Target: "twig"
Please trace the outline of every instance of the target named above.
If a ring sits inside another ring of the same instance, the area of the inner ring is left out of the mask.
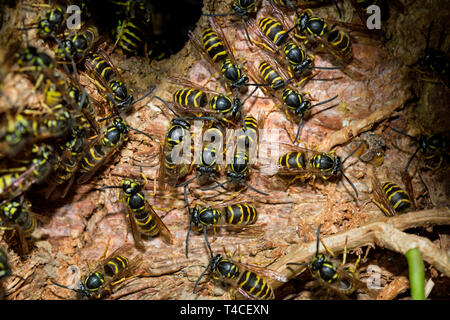
[[[396,277],[380,292],[379,293],[376,299],[377,300],[392,300],[398,296],[400,294],[406,291],[409,287],[409,283],[408,279],[404,276],[399,276],[401,277]]]
[[[450,257],[448,253],[435,246],[430,240],[417,236],[399,231],[421,226],[438,225],[450,225],[450,210],[448,207],[440,208],[413,212],[389,218],[385,216],[374,222],[369,223],[363,226],[342,232],[323,238],[324,243],[335,253],[344,251],[345,244],[348,237],[347,250],[351,250],[365,246],[370,246],[377,245],[405,255],[407,251],[413,248],[418,248],[421,253],[424,260],[446,275],[450,277]],[[274,271],[284,274],[290,278],[294,278],[306,269],[302,266],[293,268],[292,266],[287,267],[286,262],[293,262],[303,263],[309,261],[316,251],[316,240],[305,244],[294,245],[288,254],[276,261],[271,267]],[[270,280],[271,285],[275,288],[282,284],[274,280]]]
[[[355,137],[359,134],[372,128],[376,123],[386,119],[390,117],[395,110],[403,106],[405,102],[402,102],[386,106],[378,109],[371,114],[367,117],[363,119],[357,121],[351,125],[344,127],[340,130],[332,133],[322,140],[318,147],[319,151],[327,152],[337,145],[343,144]]]

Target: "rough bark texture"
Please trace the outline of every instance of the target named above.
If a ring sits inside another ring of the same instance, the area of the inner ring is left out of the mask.
[[[407,265],[395,266],[403,257],[392,252],[405,253],[414,241],[420,249],[428,268],[426,279],[432,277],[436,284],[429,297],[448,298],[449,255],[448,228],[432,226],[449,225],[449,203],[450,187],[448,166],[436,171],[418,169],[412,181],[419,211],[388,219],[372,202],[370,165],[352,157],[345,164],[345,173],[359,190],[359,198],[355,200],[352,190],[345,181],[316,181],[315,190],[307,183],[295,184],[288,189],[276,178],[265,176],[255,169],[248,183],[270,194],[266,197],[249,190],[240,195],[240,200],[254,202],[258,208],[259,220],[264,226],[264,234],[259,237],[248,237],[222,231],[211,245],[214,252],[221,251],[223,247],[232,252],[239,248],[243,263],[255,264],[279,271],[293,279],[300,273],[286,269],[286,262],[307,262],[315,252],[315,236],[318,224],[322,224],[322,239],[335,254],[342,253],[347,235],[349,252],[361,252],[366,246],[379,247],[381,254],[392,259],[378,259],[375,250],[362,260],[361,271],[375,264],[387,274],[379,299],[394,299],[407,289]],[[441,25],[450,18],[448,11],[440,7],[438,1],[402,1],[406,11],[401,13],[392,8],[390,20],[382,25],[390,40],[385,43],[358,37],[354,44],[355,57],[366,65],[367,81],[355,81],[346,76],[334,81],[309,81],[304,88],[319,102],[339,94],[340,107],[328,110],[306,121],[299,140],[325,151],[335,148],[337,154],[344,158],[358,143],[358,134],[370,130],[385,136],[387,147],[383,165],[375,171],[380,180],[401,182],[400,174],[416,146],[410,140],[387,129],[387,118],[399,116],[391,125],[416,136],[421,132],[448,132],[449,122],[447,103],[450,91],[443,84],[421,81],[409,66],[417,61],[425,45],[425,35],[431,19],[435,21],[432,39],[437,42]],[[87,270],[87,261],[92,266],[102,254],[109,240],[109,252],[133,240],[125,219],[126,205],[118,201],[115,190],[93,191],[92,188],[119,184],[122,178],[139,175],[139,163],[143,164],[144,173],[150,180],[158,174],[158,144],[131,132],[130,140],[88,184],[76,186],[67,199],[46,201],[38,194],[32,196],[34,212],[46,218],[36,231],[34,244],[29,255],[20,258],[11,248],[7,250],[14,273],[26,279],[11,278],[5,282],[7,299],[73,299],[76,293],[51,285],[50,278],[71,288]],[[107,299],[230,299],[227,288],[207,277],[200,282],[198,294],[192,293],[194,283],[207,265],[209,257],[202,233],[191,232],[189,260],[185,256],[185,242],[188,220],[181,188],[151,197],[154,185],[150,182],[147,186],[150,201],[174,236],[174,244],[169,246],[158,237],[144,241],[146,249],[142,254],[144,262],[139,270],[142,276],[125,281]],[[188,41],[183,49],[166,60],[149,64],[143,57],[124,58],[117,51],[111,55],[112,60],[123,72],[123,77],[137,93],[145,92],[151,85],[158,85],[155,94],[167,100],[172,100],[172,92],[178,88],[165,80],[168,75],[182,76],[203,85],[214,72]],[[162,142],[171,116],[156,99],[146,104],[140,103],[126,120],[132,126],[150,133]],[[235,56],[249,69],[259,61],[260,49],[248,45],[239,19],[228,17],[222,19],[222,26],[229,42],[234,44]],[[38,105],[37,96],[31,93],[32,85],[27,79],[2,68],[3,89],[17,105]],[[13,10],[7,10],[1,36],[0,49],[15,45],[19,32],[11,28],[20,24],[21,15]],[[189,186],[191,206],[200,199],[218,205],[225,197],[214,190],[201,192],[194,182]],[[278,103],[270,99],[250,98],[244,109],[244,114],[250,113],[257,117]],[[265,124],[266,129],[287,127],[295,132],[296,128],[281,109],[270,114]],[[311,298],[306,289],[287,284],[278,293],[280,298]],[[229,12],[229,1],[206,1],[202,12]],[[94,98],[102,99],[88,78],[80,74],[80,82],[87,87]],[[314,9],[319,16],[337,17],[333,6]],[[198,37],[207,23],[207,18],[201,17],[194,31]],[[257,17],[268,15],[268,1],[263,1]],[[317,54],[316,65],[329,65],[326,56]],[[354,12],[346,5],[344,19],[351,21]],[[35,18],[35,11],[22,12],[27,22]],[[43,49],[49,49],[43,41],[33,39],[33,43]],[[324,70],[321,75],[332,77],[340,72]],[[290,138],[283,131],[280,140],[290,145]],[[207,86],[215,90],[219,84],[215,78]],[[349,254],[346,260],[354,262],[357,255]],[[448,36],[441,47],[448,48],[450,41]],[[415,171],[419,160],[415,159],[410,171]],[[402,232],[412,228],[419,236]],[[2,57],[7,60],[6,52],[1,49]],[[265,97],[259,89],[255,96]],[[286,13],[292,21],[293,13]]]

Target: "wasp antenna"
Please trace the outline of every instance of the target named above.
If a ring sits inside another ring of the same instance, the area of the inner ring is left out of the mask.
[[[235,13],[221,13],[219,14],[201,14],[204,16],[211,17],[222,16],[222,17],[231,15],[235,15]]]
[[[149,139],[153,141],[154,140],[152,136],[147,133],[144,132],[138,129],[132,127],[128,125],[127,125],[129,129],[130,129],[144,135],[149,138]]]
[[[293,144],[295,144],[299,136],[301,127],[302,126],[303,118],[301,118],[299,122],[299,124],[297,130],[296,135],[294,139]]]
[[[133,105],[136,104],[141,101],[147,97],[151,94],[152,94],[156,87],[157,86],[153,86],[150,90],[139,99],[134,102]]]
[[[79,291],[76,289],[65,286],[58,283],[52,280],[50,280],[53,284],[62,288],[68,289],[69,290],[74,291],[78,293]]]
[[[333,3],[335,7],[336,8],[340,19],[342,18],[342,14],[340,9],[338,5],[336,0],[332,0]]]
[[[257,189],[253,187],[245,182],[242,182],[242,184],[243,184],[247,187],[254,191],[263,195],[267,196],[270,195]]]
[[[170,106],[166,101],[158,96],[155,95],[154,98],[155,98],[162,102],[175,116],[179,117],[179,116]]]
[[[425,50],[428,50],[429,48],[429,44],[431,35],[432,27],[433,29],[434,20],[432,20],[428,28],[428,30],[426,38],[426,45]]]
[[[397,129],[390,126],[389,127],[390,129],[398,133],[403,135],[404,136],[408,137],[414,140],[415,141],[419,141],[416,138],[408,134]]]
[[[346,158],[342,161],[342,164],[346,162],[345,161],[355,154],[357,150],[358,151],[361,148],[364,143],[363,140]]]
[[[197,176],[194,177],[180,184],[176,185],[176,187],[184,187],[186,186],[193,181],[199,177]]]
[[[335,95],[335,96],[327,100],[323,101],[311,106],[311,108],[324,104],[325,104],[334,100],[339,96],[337,95]]]
[[[241,17],[242,25],[243,23],[245,33],[250,45],[253,46],[253,43],[250,36],[248,32],[248,29],[247,24],[243,17]]]
[[[316,240],[316,256],[318,255],[319,251],[320,235],[320,231],[322,224],[319,224],[317,231]]]
[[[116,189],[120,188],[121,190],[122,186],[105,186],[100,188],[95,188],[92,190],[97,190],[101,191],[99,190],[112,189]]]
[[[203,271],[199,277],[194,285],[193,293],[195,294],[196,293],[196,289],[198,285],[198,284],[210,267],[211,263],[209,263],[205,269]]]
[[[413,154],[408,161],[406,167],[405,165],[405,169],[404,171],[406,175],[408,171],[408,169],[409,167],[412,162],[412,161],[415,157],[417,153],[420,149],[420,145]]]
[[[341,169],[341,171],[343,176],[353,189],[355,193],[357,199],[359,196],[359,195],[356,188],[352,182],[350,180],[343,172]]]
[[[216,188],[221,187],[225,189],[226,190],[228,189],[224,188],[224,185],[228,183],[228,181],[224,181],[223,183],[219,183],[218,181],[215,181],[216,185],[212,186],[213,187],[202,188],[199,190],[206,191],[216,189]]]
[[[204,236],[206,243],[208,249],[210,254],[211,258],[213,257],[213,253],[209,242],[207,236],[207,227],[205,226],[203,226],[203,230]]]

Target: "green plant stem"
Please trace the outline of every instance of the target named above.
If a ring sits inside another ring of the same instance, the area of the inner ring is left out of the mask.
[[[425,272],[424,263],[420,251],[416,248],[407,251],[406,256],[408,261],[409,269],[409,277],[411,296],[413,300],[425,300]]]

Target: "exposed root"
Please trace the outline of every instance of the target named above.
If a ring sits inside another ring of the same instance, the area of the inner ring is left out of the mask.
[[[429,240],[425,238],[405,233],[400,230],[423,226],[438,225],[450,225],[450,209],[447,207],[442,208],[412,212],[390,218],[384,217],[377,221],[323,238],[323,242],[335,253],[342,252],[348,237],[347,250],[351,250],[366,246],[370,246],[377,245],[399,253],[404,254],[411,248],[418,248],[422,255],[423,259],[445,275],[450,277],[450,255],[445,251],[440,249]],[[301,266],[294,268],[285,266],[287,262],[294,262],[303,263],[308,261],[315,254],[316,246],[316,240],[305,244],[294,245],[287,255],[283,257],[272,265],[271,269],[284,274],[290,278],[294,278],[304,271],[305,268]],[[274,289],[282,284],[275,281],[271,281]]]

